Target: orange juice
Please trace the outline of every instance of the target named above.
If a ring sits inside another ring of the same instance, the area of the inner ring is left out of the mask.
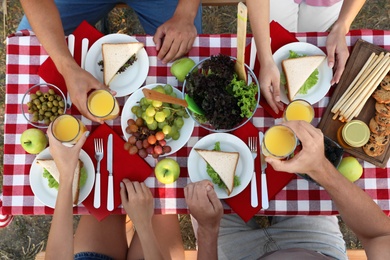
[[[112,95],[109,91],[105,90],[96,90],[90,94],[88,98],[88,102],[87,107],[91,114],[95,116],[104,120],[106,120],[115,119],[119,114],[119,105],[116,99]]]
[[[310,103],[304,100],[293,100],[287,107],[284,113],[284,117],[285,121],[302,120],[303,120],[309,123],[313,120],[314,116],[314,110]]]
[[[288,126],[277,125],[272,127],[267,130],[264,136],[262,147],[262,151],[265,156],[272,156],[278,158],[285,158],[292,154],[296,147],[297,143],[297,139],[294,132]]]
[[[52,128],[52,132],[55,138],[64,143],[75,144],[80,138],[83,133],[87,130],[84,124],[78,119],[71,115],[65,114],[58,117],[53,121]]]

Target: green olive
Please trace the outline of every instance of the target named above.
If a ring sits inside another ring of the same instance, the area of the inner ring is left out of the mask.
[[[38,96],[41,96],[42,94],[42,93],[39,89],[38,92],[37,90],[35,94]]]
[[[56,97],[57,101],[61,101],[62,99],[62,97],[58,95],[56,95]]]
[[[39,97],[40,102],[43,102],[41,103],[45,102],[45,98],[42,96]]]
[[[52,112],[48,111],[47,111],[43,114],[47,117],[48,117],[52,116]]]
[[[51,110],[53,113],[57,112],[58,108],[56,107],[52,107]]]
[[[51,122],[55,120],[54,119],[57,117],[54,115],[50,117],[50,120]]]
[[[52,101],[56,98],[52,95],[50,96],[49,96],[48,100],[51,101]]]
[[[58,112],[59,115],[62,115],[64,113],[64,109],[60,108],[59,108],[57,112]]]
[[[53,100],[52,102],[53,106],[59,106],[59,102],[57,100]]]
[[[30,100],[33,100],[37,98],[37,95],[35,94],[30,94]]]
[[[53,102],[49,101],[47,103],[47,107],[52,108],[53,106]]]
[[[38,116],[34,115],[31,119],[32,122],[38,122],[39,118]]]
[[[49,118],[45,118],[44,120],[44,124],[47,125],[51,124],[50,123],[50,119]]]
[[[63,108],[65,107],[65,103],[62,99],[59,103],[59,105],[62,109]]]
[[[48,93],[51,95],[54,95],[55,93],[56,92],[52,89],[49,89]]]
[[[36,106],[37,105],[41,103],[42,102],[38,99],[34,99],[33,102]]]
[[[43,115],[39,115],[39,121],[41,121],[45,118],[44,117]]]

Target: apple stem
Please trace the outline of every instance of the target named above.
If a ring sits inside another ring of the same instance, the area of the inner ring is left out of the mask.
[[[32,141],[28,141],[24,142],[24,144],[30,144],[31,142]]]

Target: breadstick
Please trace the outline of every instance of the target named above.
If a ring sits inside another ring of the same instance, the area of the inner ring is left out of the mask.
[[[345,115],[349,109],[348,109],[352,104],[358,100],[361,100],[361,95],[364,90],[366,86],[378,72],[379,68],[381,68],[385,62],[385,57],[389,57],[390,53],[387,53],[384,58],[381,52],[381,54],[373,65],[369,67],[365,73],[363,73],[362,78],[358,83],[360,83],[358,87],[358,88],[348,100],[348,101],[343,104],[340,108],[340,114]]]
[[[369,83],[367,87],[368,91],[367,92],[362,100],[349,116],[347,117],[347,121],[349,121],[354,117],[358,116],[363,108],[368,99],[370,98],[372,94],[377,88],[381,81],[386,75],[390,69],[390,59],[388,56],[383,59],[385,59],[385,63],[383,65],[378,71],[373,79]]]
[[[358,80],[369,65],[371,65],[373,58],[375,63],[375,61],[378,56],[377,56],[374,51],[359,72],[358,74],[341,97],[339,99],[333,107],[331,111],[333,113],[337,113],[342,103],[344,103],[347,98],[354,92],[357,86],[355,84]]]

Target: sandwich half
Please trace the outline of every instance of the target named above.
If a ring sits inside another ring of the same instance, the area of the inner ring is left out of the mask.
[[[144,44],[139,42],[132,42],[130,43],[106,43],[102,44],[103,69],[103,76],[104,84],[108,86],[122,66],[134,55],[141,49],[144,47]]]
[[[283,60],[281,65],[286,79],[286,86],[288,90],[288,97],[289,101],[292,101],[298,92],[305,82],[318,66],[325,60],[326,56],[320,55],[313,56],[307,56]]]
[[[80,187],[79,189],[80,179],[80,171],[83,165],[82,161],[80,160],[79,159],[74,172],[74,175],[72,187],[72,192],[73,204],[77,206],[79,198],[79,193]],[[60,176],[60,172],[59,172],[54,160],[50,159],[37,159],[37,163],[47,170],[53,177],[59,184]]]
[[[234,179],[235,173],[239,158],[239,152],[225,152],[212,150],[194,149],[214,170],[219,176],[228,189],[226,191],[229,196],[233,190],[234,184]]]

